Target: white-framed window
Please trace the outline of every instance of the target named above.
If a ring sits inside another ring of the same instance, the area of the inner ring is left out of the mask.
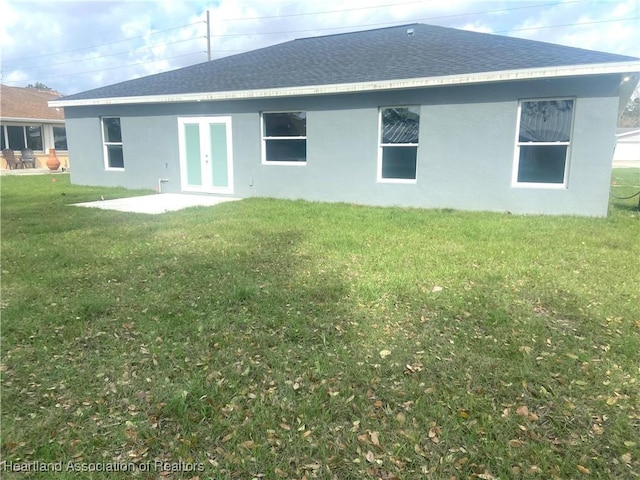
[[[381,107],[379,111],[379,137],[378,182],[415,183],[417,179],[417,159],[420,117],[420,106],[399,106],[397,107]]]
[[[307,142],[306,121],[306,111],[289,111],[287,112],[263,112],[261,117],[262,121],[262,164],[269,164],[300,165],[305,165],[307,160],[306,146]]]
[[[571,98],[561,98],[558,99],[520,100],[518,110],[518,118],[512,182],[514,186],[554,188],[566,188],[567,184],[575,100]]]
[[[120,117],[102,117],[102,124],[105,168],[111,170],[120,170],[124,169],[123,145],[122,140]]]
[[[67,145],[66,130],[65,126],[53,126],[52,128],[54,140],[54,149],[59,150],[65,151],[68,149]]]
[[[2,125],[0,128],[0,145],[2,149],[9,149],[18,151],[25,149],[30,149],[36,151],[44,151],[43,138],[43,129],[41,125]]]

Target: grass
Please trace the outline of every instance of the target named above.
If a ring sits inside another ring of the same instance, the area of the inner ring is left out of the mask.
[[[612,200],[609,218],[547,217],[407,209],[256,199],[153,216],[70,207],[68,203],[132,194],[124,190],[72,186],[66,176],[4,177],[2,183],[2,444],[3,478],[106,478],[98,469],[120,468],[108,478],[270,479],[553,478],[637,478],[640,474],[640,261],[640,219],[636,199]],[[631,195],[639,178],[637,169],[614,170],[617,196]],[[9,470],[36,466],[62,471],[17,473]]]

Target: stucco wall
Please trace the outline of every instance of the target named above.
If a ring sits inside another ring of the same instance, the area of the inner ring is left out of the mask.
[[[239,197],[262,196],[370,204],[557,214],[606,215],[610,174],[618,109],[618,77],[613,77],[588,78],[522,82],[360,94],[227,102],[204,102],[185,104],[135,105],[65,108],[72,181],[79,184],[124,186],[131,188],[156,188],[159,178],[170,179],[163,186],[164,191],[180,192],[180,178],[177,117],[182,116],[230,115],[232,119],[234,162],[234,195]],[[576,100],[567,189],[513,187],[511,183],[519,99],[535,99],[573,96]],[[378,107],[394,105],[421,105],[417,182],[413,184],[377,183],[378,141]],[[307,162],[306,166],[261,165],[260,111],[305,110],[307,114]],[[99,116],[121,116],[125,167],[123,172],[105,171]]]

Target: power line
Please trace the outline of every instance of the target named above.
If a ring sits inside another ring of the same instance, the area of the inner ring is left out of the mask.
[[[616,22],[621,21],[635,20],[637,21],[640,17],[630,17],[626,18],[605,20],[586,22],[567,24],[554,25],[544,26],[531,27],[515,29],[500,31],[492,32],[497,34],[502,33],[508,33],[522,31],[534,30],[554,28],[558,28],[572,26],[579,26],[595,24]]]
[[[222,19],[222,21],[262,20],[264,19],[281,18],[337,13],[369,9],[382,8],[397,6],[404,6],[419,3],[428,3],[423,0],[416,1],[381,5],[377,5],[337,10],[304,13],[254,17],[243,17]],[[548,6],[566,5],[568,4],[583,3],[588,0],[573,0],[565,2],[556,2],[532,5],[508,8],[489,10],[482,11],[433,17],[429,17],[429,19],[437,19],[464,16],[488,13],[494,13],[507,11],[537,8]]]
[[[492,13],[533,8],[554,5],[565,5],[569,3],[581,3],[585,0],[574,0],[563,4],[558,2],[500,9],[488,10],[476,12],[429,17],[413,20],[420,21],[449,18],[460,17],[485,13]],[[76,76],[110,70],[134,67],[140,65],[159,62],[202,53],[196,52],[165,58],[101,69],[54,76],[44,78],[49,79]],[[508,33],[528,30],[569,27],[621,21],[635,20],[639,17],[576,23],[553,25],[506,30],[492,33]],[[329,30],[336,30],[353,29],[373,26],[392,25],[400,22],[384,22],[386,23],[363,24],[355,26],[322,28],[292,31],[266,32],[261,35],[287,34],[306,32],[315,32]],[[144,50],[195,40],[204,37],[195,37],[188,39],[145,47],[141,50]],[[203,22],[194,23],[152,33],[153,35],[198,24]],[[91,60],[98,60],[102,58],[119,55],[132,52],[120,52],[92,58]],[[241,34],[233,34],[213,35],[217,37],[245,36],[257,34],[239,33]],[[41,66],[42,67],[73,63],[75,61],[67,61]],[[220,52],[241,52],[247,50],[216,50]],[[135,39],[131,38],[102,45],[109,45]],[[308,15],[326,13],[331,12],[315,12]],[[254,17],[257,18],[278,18],[270,15],[270,17]],[[298,16],[304,14],[292,14],[288,16]],[[83,48],[70,51],[71,52],[83,50]],[[143,38],[148,35],[143,36],[134,38]],[[47,55],[42,55],[34,58],[38,58]],[[330,11],[337,12],[342,10]]]
[[[222,19],[226,21],[263,20],[263,19],[282,18],[328,14],[379,8],[383,8],[413,4],[425,3],[424,0],[417,0],[412,2],[377,5],[372,6],[294,14],[277,15],[254,17],[243,17]],[[143,38],[154,35],[184,28],[204,23],[204,21],[199,21],[167,29],[160,30],[143,35],[86,47],[82,47],[57,53],[45,54],[18,59],[5,60],[4,63],[22,62],[28,60],[40,58],[48,56],[57,56],[69,53],[101,47]],[[565,2],[556,2],[516,7],[496,9],[465,13],[422,18],[420,21],[453,18],[473,15],[486,14],[561,5],[565,5],[579,3],[583,3],[587,0],[572,0]],[[263,35],[272,34],[301,33],[312,31],[318,31],[348,29],[355,27],[335,27],[331,28],[304,30],[276,32],[267,32]],[[212,35],[215,37],[223,37],[249,35],[245,33],[233,34]],[[385,25],[390,25],[389,21],[384,23],[367,24],[356,27],[363,27]]]
[[[334,13],[339,13],[363,10],[410,5],[412,4],[427,3],[425,0],[416,0],[416,1],[397,3],[392,4],[374,5],[364,7],[360,7],[325,11],[301,13],[254,17],[247,17],[225,18],[220,20],[224,22],[231,21],[261,20],[277,18],[284,18],[319,15]],[[575,2],[567,2],[571,4]],[[579,1],[586,1],[584,0],[576,0]]]
[[[131,67],[164,61],[198,54],[207,53],[204,51],[194,52],[160,59],[147,61],[143,62],[138,62],[134,64],[129,64],[106,68],[103,68],[95,70],[64,74],[47,77],[42,78],[41,80],[48,80],[72,76],[78,76],[90,73],[95,73],[118,69]]]
[[[145,38],[149,36],[180,29],[205,22],[199,21],[193,23],[171,28],[148,33],[144,35],[138,36],[101,44],[86,47],[82,47],[66,51],[55,53],[44,54],[25,58],[5,60],[3,63],[9,63],[34,59],[51,56],[56,56],[79,51],[84,50],[101,47],[138,39]]]
[[[110,54],[102,55],[85,59],[94,61],[109,57],[133,53],[140,53],[147,50],[151,50],[155,48],[177,44],[201,39],[206,37],[201,36],[177,41],[151,45],[146,47],[138,48],[134,50],[128,50]],[[77,59],[67,61],[30,67],[20,68],[24,71],[29,71],[32,69],[39,69],[47,67],[57,66],[72,63],[78,63]],[[235,52],[242,51],[244,50],[224,50],[229,52]],[[218,50],[219,52],[223,50]]]

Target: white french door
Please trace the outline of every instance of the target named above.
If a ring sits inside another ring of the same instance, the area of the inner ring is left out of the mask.
[[[181,181],[181,186],[183,191],[233,194],[233,169],[231,117],[178,117]]]

